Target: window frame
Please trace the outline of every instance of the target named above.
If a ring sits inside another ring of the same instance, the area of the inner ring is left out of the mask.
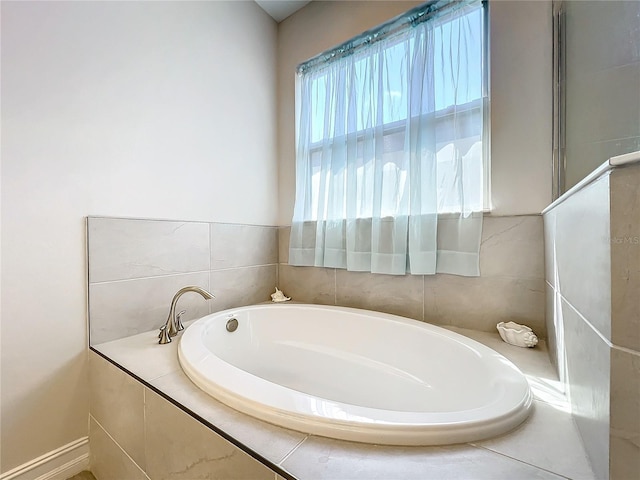
[[[425,115],[433,116],[435,119],[447,117],[455,110],[471,111],[482,103],[482,140],[483,156],[482,160],[483,184],[483,204],[482,213],[490,213],[493,208],[491,185],[491,147],[490,80],[489,41],[490,23],[489,4],[488,0],[481,0],[482,31],[481,66],[481,96],[464,104],[448,106]],[[300,75],[295,73],[295,121],[294,138],[296,157],[295,162],[297,165],[297,155],[300,138],[299,131],[301,114],[301,84]],[[385,134],[400,133],[406,126],[409,117],[394,121],[383,125]],[[325,139],[316,142],[310,143],[308,148],[309,154],[308,162],[313,162],[313,154],[322,151]],[[449,217],[461,212],[444,211],[438,212],[438,216]],[[366,129],[354,132],[357,141],[364,137]],[[345,139],[345,135],[333,138],[332,143],[340,139]],[[319,221],[316,219],[304,219],[312,222]],[[313,164],[310,164],[309,172],[313,170]],[[311,177],[306,180],[311,182]]]

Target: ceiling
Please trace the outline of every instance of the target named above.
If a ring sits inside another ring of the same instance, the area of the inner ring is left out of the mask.
[[[279,23],[296,11],[300,9],[310,2],[312,0],[255,0],[257,4]]]

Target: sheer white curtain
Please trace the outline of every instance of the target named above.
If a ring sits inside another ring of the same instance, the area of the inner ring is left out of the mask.
[[[293,265],[312,265],[389,274],[432,274],[438,272],[478,276],[483,203],[483,16],[481,3],[476,3],[414,26],[409,25],[342,58],[309,68],[298,76],[297,119],[296,197],[291,231],[289,263]]]

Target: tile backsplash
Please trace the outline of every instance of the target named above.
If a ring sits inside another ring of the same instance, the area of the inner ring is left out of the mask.
[[[366,273],[327,268],[289,266],[288,260],[289,226],[279,228],[279,287],[296,301],[363,308],[400,315],[432,323],[494,332],[499,321],[513,321],[530,326],[539,337],[546,337],[543,226],[541,215],[499,217],[485,216],[480,253],[481,277],[465,277],[441,274],[427,276],[413,275],[397,276]]]
[[[89,272],[89,298],[90,344],[98,344],[158,328],[165,322],[173,296],[177,290],[186,285],[197,285],[215,294],[216,298],[208,302],[198,295],[189,293],[181,297],[177,308],[188,310],[183,319],[188,320],[231,307],[258,303],[269,299],[276,283],[278,248],[276,227],[195,222],[89,217],[87,221]]]
[[[165,322],[172,297],[179,288],[192,283],[213,292],[217,298],[207,302],[195,293],[182,296],[178,308],[187,310],[184,321],[229,308],[268,301],[276,285],[295,300],[300,302],[354,307],[392,313],[427,322],[495,332],[495,325],[501,321],[513,321],[531,326],[539,337],[545,338],[545,305],[542,216],[493,217],[487,216],[484,221],[481,249],[481,277],[461,277],[441,274],[430,276],[393,276],[314,267],[297,267],[288,265],[289,227],[93,217],[88,218],[89,290],[90,341],[94,345],[158,328]]]

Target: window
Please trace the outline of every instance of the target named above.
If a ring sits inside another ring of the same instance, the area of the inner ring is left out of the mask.
[[[297,119],[296,199],[291,241],[291,256],[302,265],[312,264],[385,273],[435,273],[438,256],[447,257],[454,250],[437,248],[438,217],[450,215],[481,227],[481,215],[484,205],[485,165],[485,127],[484,11],[481,2],[452,2],[445,5],[440,0],[413,10],[404,17],[301,65],[298,78]],[[315,229],[315,235],[304,234],[302,230]],[[457,235],[454,243],[469,243]],[[440,237],[453,236],[441,229]]]

